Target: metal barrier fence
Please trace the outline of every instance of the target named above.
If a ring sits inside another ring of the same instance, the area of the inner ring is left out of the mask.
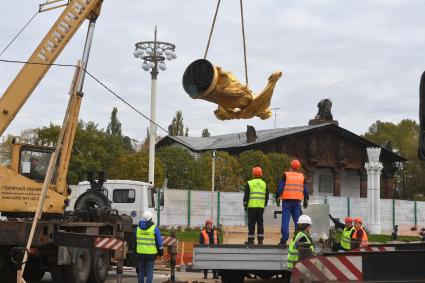
[[[219,224],[230,226],[239,226],[246,225],[246,216],[243,207],[243,192],[214,192],[212,203],[211,200],[211,192],[194,190],[190,191],[182,190],[173,190],[169,189],[165,191],[165,203],[164,208],[160,213],[160,221],[161,225],[175,226],[202,226],[206,219],[211,218],[211,205],[213,208],[213,219],[216,225]],[[381,199],[381,223],[383,231],[388,232],[397,224],[402,224],[414,226],[425,226],[425,202],[387,199]],[[325,203],[329,204],[331,213],[334,217],[344,218],[346,216],[362,217],[367,225],[368,217],[367,213],[368,205],[365,198],[322,196],[311,196],[310,203]],[[271,212],[265,215],[265,224],[276,223]],[[269,207],[268,211],[279,210],[275,205],[272,196],[270,196]]]

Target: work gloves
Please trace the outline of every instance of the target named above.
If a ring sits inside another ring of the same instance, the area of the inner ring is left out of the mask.
[[[161,257],[165,254],[164,253],[163,249],[158,249],[158,256]]]
[[[308,206],[308,200],[304,199],[303,203],[303,207],[305,210]]]

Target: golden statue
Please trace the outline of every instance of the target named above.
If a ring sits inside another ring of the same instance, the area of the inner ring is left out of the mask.
[[[277,82],[282,75],[280,71],[273,73],[268,79],[268,83],[261,93],[256,95],[246,86],[241,84],[237,78],[232,73],[224,71],[218,66],[214,66],[208,61],[204,59],[199,59],[190,64],[186,70],[183,77],[183,86],[186,92],[194,99],[203,99],[218,104],[218,109],[214,111],[215,116],[220,120],[241,119],[248,119],[256,116],[262,119],[266,119],[272,116],[271,108],[269,108],[274,89]]]

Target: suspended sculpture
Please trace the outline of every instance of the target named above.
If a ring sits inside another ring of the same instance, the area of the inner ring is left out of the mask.
[[[220,120],[239,119],[248,119],[256,116],[263,120],[273,116],[270,107],[270,103],[276,83],[283,74],[279,71],[274,73],[268,78],[268,82],[264,89],[257,95],[245,85],[241,84],[237,78],[230,72],[224,71],[220,66],[214,66],[207,60],[203,59],[199,59],[190,64],[186,70],[183,77],[183,86],[186,92],[194,99],[201,99],[218,104],[218,109],[214,111],[215,116]]]
[[[271,99],[277,82],[282,75],[282,72],[278,71],[274,73],[268,78],[268,82],[264,89],[256,95],[248,86],[248,73],[245,35],[242,0],[240,0],[242,30],[245,70],[245,84],[242,84],[231,72],[225,71],[219,66],[215,66],[206,59],[210,44],[221,0],[218,0],[217,6],[212,25],[205,53],[204,58],[195,61],[188,66],[183,75],[183,86],[185,91],[194,99],[201,99],[218,104],[218,109],[214,111],[215,116],[220,120],[241,119],[249,119],[257,116],[261,119],[266,119],[272,116],[270,105]]]

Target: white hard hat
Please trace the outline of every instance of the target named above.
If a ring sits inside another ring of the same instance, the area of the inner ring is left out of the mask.
[[[148,221],[152,219],[153,215],[152,212],[148,211],[145,211],[142,216],[142,218],[144,221]]]
[[[312,223],[312,222],[311,218],[307,215],[301,215],[298,220],[298,224],[307,224],[311,225]]]

